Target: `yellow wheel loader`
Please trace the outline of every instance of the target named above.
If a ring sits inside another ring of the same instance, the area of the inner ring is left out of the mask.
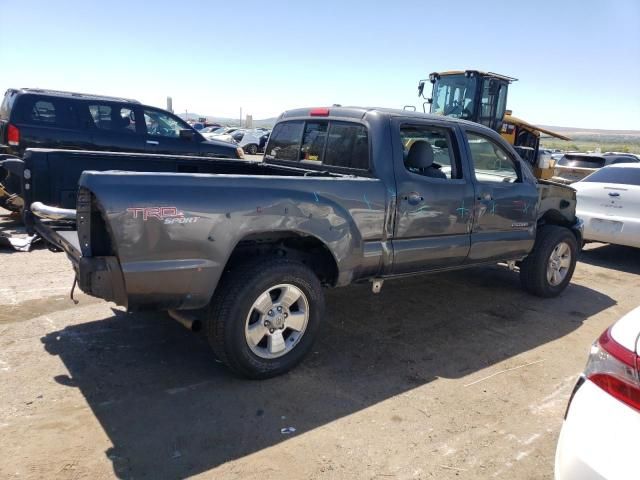
[[[552,160],[547,156],[539,154],[540,138],[541,133],[565,140],[570,140],[570,138],[531,124],[512,115],[510,110],[506,109],[507,96],[509,85],[517,79],[503,75],[475,70],[436,72],[429,74],[429,79],[421,80],[418,87],[419,96],[427,99],[423,107],[426,112],[429,104],[429,113],[461,118],[484,125],[500,133],[518,152],[523,159],[529,163],[537,178],[551,178],[553,171]],[[428,81],[432,84],[431,98],[425,97],[425,87]]]

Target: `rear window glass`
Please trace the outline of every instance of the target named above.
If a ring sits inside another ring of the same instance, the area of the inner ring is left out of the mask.
[[[299,159],[298,155],[304,123],[302,122],[283,122],[276,125],[271,135],[268,148],[268,152],[265,156],[266,159],[295,161]]]
[[[640,168],[631,168],[617,167],[615,168],[604,168],[597,171],[582,180],[582,182],[593,182],[615,184],[635,185],[640,187]]]
[[[575,157],[564,156],[558,161],[557,165],[573,168],[600,168],[604,166],[605,160],[601,158]]]
[[[324,160],[325,165],[337,166],[356,169],[367,170],[369,167],[369,146],[367,130],[365,126],[344,122],[331,122]]]
[[[315,161],[322,162],[328,126],[328,122],[307,122],[305,126],[303,139],[300,151],[300,160]]]
[[[356,123],[335,121],[292,121],[277,124],[270,137],[268,149],[265,159],[270,160],[279,160],[300,161],[305,163],[352,169],[369,170],[369,147],[367,130],[365,126]]]

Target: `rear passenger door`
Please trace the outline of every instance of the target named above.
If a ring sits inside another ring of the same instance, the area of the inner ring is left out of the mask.
[[[394,145],[394,166],[397,189],[396,212],[393,243],[394,257],[392,273],[399,274],[452,267],[462,264],[467,256],[470,246],[470,233],[474,194],[473,186],[468,173],[464,171],[460,147],[460,138],[457,130],[442,123],[432,123],[417,119],[407,123],[404,119],[395,121],[392,130]]]
[[[94,150],[99,150],[129,152],[145,152],[143,134],[144,130],[139,120],[141,116],[139,107],[130,105],[96,101],[86,103],[87,110],[85,113],[90,130]]]
[[[465,142],[471,162],[476,194],[475,199],[474,218],[471,236],[471,246],[468,262],[474,263],[515,258],[526,255],[532,249],[535,238],[538,193],[535,181],[527,172],[528,167],[515,158],[502,142],[488,136],[483,131],[467,128]]]

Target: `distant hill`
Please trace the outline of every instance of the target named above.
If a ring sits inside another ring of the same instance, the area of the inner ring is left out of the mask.
[[[218,117],[213,115],[204,115],[190,112],[188,113],[178,113],[177,115],[185,120],[197,120],[203,117],[207,118],[207,121],[219,123],[228,126],[239,126],[239,118]],[[271,118],[263,119],[253,119],[253,127],[272,128],[276,121],[276,116]],[[243,117],[243,126],[245,121]]]
[[[581,128],[573,127],[551,126],[541,125],[542,127],[558,133],[564,133],[569,136],[574,135],[604,136],[621,136],[636,137],[640,138],[640,130],[618,130],[596,129]]]
[[[640,153],[640,130],[613,130],[580,128],[574,127],[544,126],[542,127],[555,132],[561,133],[571,138],[571,140],[567,142],[544,136],[541,139],[541,144],[546,147],[551,148],[558,148],[564,150],[591,151],[612,151],[636,153]]]

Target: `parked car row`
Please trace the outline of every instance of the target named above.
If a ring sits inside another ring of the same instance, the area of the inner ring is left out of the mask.
[[[206,128],[200,131],[206,138],[215,139],[235,143],[242,147],[245,152],[252,155],[263,152],[270,134],[270,130],[263,128],[250,129],[235,127],[219,127],[217,128]]]

